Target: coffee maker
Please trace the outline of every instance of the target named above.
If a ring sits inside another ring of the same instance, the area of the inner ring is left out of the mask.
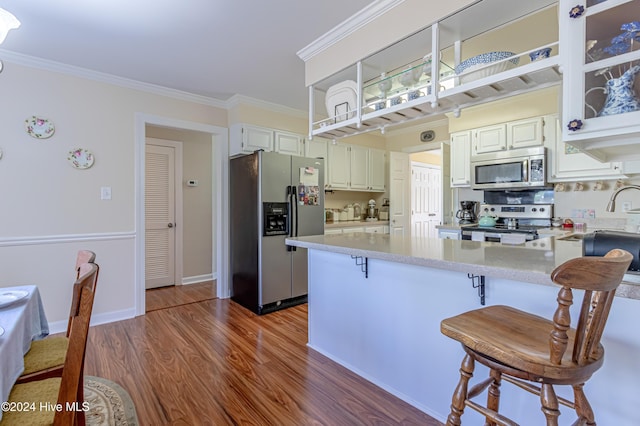
[[[456,218],[459,219],[458,224],[472,224],[477,222],[477,218],[479,207],[479,202],[475,201],[460,201],[461,209],[456,212]]]

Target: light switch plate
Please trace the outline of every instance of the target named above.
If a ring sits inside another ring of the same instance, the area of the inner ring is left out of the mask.
[[[111,187],[101,187],[101,200],[111,200]]]

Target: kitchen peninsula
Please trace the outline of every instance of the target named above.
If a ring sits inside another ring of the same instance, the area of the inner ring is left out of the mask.
[[[441,239],[411,238],[391,235],[355,233],[286,239],[288,244],[308,248],[309,257],[309,346],[441,421],[446,419],[463,354],[462,347],[440,334],[439,327],[442,319],[480,307],[479,276],[485,276],[485,304],[490,305],[505,304],[551,319],[556,306],[557,287],[550,281],[549,274],[557,265],[582,254],[580,242],[548,237],[513,246],[497,243]],[[632,425],[640,424],[640,415],[635,408],[640,383],[635,378],[635,372],[640,371],[640,340],[628,330],[640,322],[640,285],[624,282],[617,293],[603,340],[607,352],[605,364],[584,387],[600,424]],[[530,419],[531,424],[543,424],[544,418],[535,398],[505,383],[502,388],[501,408],[507,416],[517,419]],[[480,424],[484,419],[469,409],[462,419],[467,424]],[[559,423],[569,425],[576,419],[573,412],[565,407]],[[558,387],[558,396],[571,398],[570,388]],[[477,365],[475,377],[486,378],[486,370]],[[579,306],[572,306],[572,315],[576,316]]]

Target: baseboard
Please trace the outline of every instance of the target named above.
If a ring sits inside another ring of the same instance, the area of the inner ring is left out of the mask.
[[[217,279],[217,273],[212,273],[214,274],[207,274],[195,276],[187,277],[183,277],[182,281],[182,285],[186,285],[200,283],[215,280]]]
[[[91,317],[91,321],[90,325],[94,326],[114,322],[134,318],[135,316],[135,308],[125,310],[94,314]],[[68,321],[66,320],[49,323],[50,334],[62,333],[66,332]]]

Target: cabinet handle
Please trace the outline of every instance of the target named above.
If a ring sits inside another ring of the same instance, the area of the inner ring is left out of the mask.
[[[503,146],[503,147],[500,148],[503,150],[505,150],[507,148]]]

